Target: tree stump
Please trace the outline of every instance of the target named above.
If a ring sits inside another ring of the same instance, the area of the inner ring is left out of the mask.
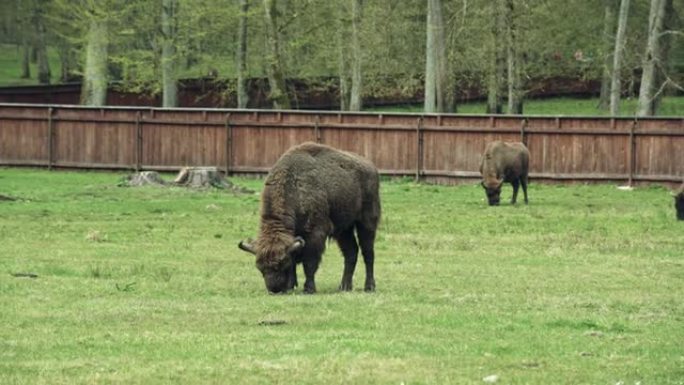
[[[174,180],[170,182],[165,181],[157,172],[151,171],[144,171],[128,175],[119,185],[132,187],[147,186],[175,186],[193,188],[215,188],[229,190],[234,193],[254,193],[254,191],[235,185],[224,177],[222,173],[215,167],[183,167]]]
[[[182,168],[173,182],[176,185],[194,188],[206,188],[211,187],[231,190],[236,193],[253,193],[253,191],[235,185],[224,177],[223,173],[219,171],[216,167],[185,167]]]
[[[177,185],[182,185],[188,187],[193,187],[197,188],[206,187],[217,187],[221,188],[225,182],[220,172],[214,167],[184,167],[179,172],[173,183]]]
[[[157,186],[163,186],[167,185],[167,182],[163,180],[157,172],[153,171],[144,171],[128,175],[121,184],[121,185],[133,187],[146,186],[150,185]]]

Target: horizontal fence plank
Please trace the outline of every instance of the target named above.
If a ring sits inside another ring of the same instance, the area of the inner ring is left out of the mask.
[[[0,104],[0,165],[70,168],[174,171],[187,166],[212,166],[229,173],[264,174],[290,146],[306,141],[314,141],[357,153],[373,161],[382,174],[427,179],[475,179],[480,177],[479,166],[484,145],[493,140],[524,141],[530,150],[530,177],[537,180],[571,181],[632,181],[676,183],[684,178],[684,119],[680,117],[633,118],[627,117],[478,115],[318,111],[241,110],[233,109],[182,109]]]

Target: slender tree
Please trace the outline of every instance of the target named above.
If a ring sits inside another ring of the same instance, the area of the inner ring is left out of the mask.
[[[621,72],[622,56],[625,44],[625,39],[630,0],[621,0],[621,2],[618,17],[618,26],[616,34],[613,58],[613,65],[611,77],[610,108],[610,113],[614,116],[619,114],[619,106],[621,90],[620,74]]]
[[[339,89],[340,110],[345,111],[349,110],[351,91],[350,87],[351,81],[351,71],[349,63],[350,57],[349,53],[350,47],[349,42],[349,38],[351,27],[351,20],[347,6],[347,2],[340,0],[337,4],[337,29],[336,33],[338,54],[338,65]]]
[[[161,13],[161,23],[162,41],[161,58],[162,80],[162,103],[163,107],[176,107],[178,104],[177,91],[177,73],[176,69],[177,65],[176,40],[177,28],[178,0],[162,0]]]
[[[350,95],[349,110],[354,111],[360,111],[362,107],[362,88],[363,84],[362,69],[362,56],[361,43],[360,39],[363,7],[363,0],[351,0],[352,4],[352,70]]]
[[[86,60],[85,58],[81,100],[81,104],[95,106],[105,105],[108,85],[108,73],[107,69],[108,57],[108,29],[106,21],[101,18],[95,16],[95,12],[91,12],[92,16],[87,34]]]
[[[238,25],[238,39],[237,58],[236,56],[238,72],[237,70],[237,100],[238,108],[246,108],[249,101],[249,96],[247,86],[247,79],[248,75],[247,68],[247,22],[249,6],[249,0],[240,0],[240,13]]]
[[[503,0],[495,0],[490,2],[492,15],[491,18],[491,30],[488,65],[487,82],[487,113],[494,114],[498,114],[502,113],[506,67],[506,34],[504,29],[505,25],[505,10],[502,8],[506,5]]]
[[[29,2],[26,1],[22,2],[17,0],[17,2],[13,11],[16,12],[15,20],[20,37],[21,51],[21,72],[20,79],[29,79],[31,76],[30,61],[33,31],[29,18],[31,12],[29,8]]]
[[[604,15],[602,39],[602,53],[603,59],[601,71],[601,85],[598,108],[602,110],[608,110],[610,105],[611,72],[612,60],[612,53],[614,49],[613,40],[615,36],[615,12],[616,4],[615,0],[603,0]]]
[[[33,45],[36,54],[37,68],[37,76],[40,84],[50,84],[51,73],[47,54],[46,31],[44,16],[44,8],[31,0],[30,2],[32,9],[32,23],[35,30]]]
[[[265,12],[266,29],[268,49],[268,55],[267,60],[268,64],[267,68],[270,90],[270,98],[273,102],[274,108],[279,109],[291,109],[289,97],[286,91],[286,85],[281,62],[279,45],[280,43],[277,6],[277,0],[263,0]]]
[[[519,45],[519,31],[516,22],[514,0],[506,0],[506,13],[505,20],[508,40],[507,41],[507,57],[508,89],[508,114],[522,114],[523,110],[523,105],[522,96],[523,96],[521,75],[522,67],[522,63]]]
[[[453,89],[450,84],[445,35],[445,28],[442,13],[442,7],[441,0],[427,0],[427,7],[426,40],[426,57],[424,111],[427,112],[451,112],[453,108]]]
[[[661,55],[663,51],[661,47],[661,42],[665,16],[665,11],[670,0],[651,0],[649,17],[648,34],[647,42],[642,67],[642,73],[637,110],[637,116],[649,116],[655,114],[656,100],[656,88],[660,86],[658,80],[657,71],[665,71],[666,58]]]

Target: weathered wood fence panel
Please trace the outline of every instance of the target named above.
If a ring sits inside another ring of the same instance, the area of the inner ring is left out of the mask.
[[[372,160],[382,173],[443,181],[478,177],[481,154],[487,142],[494,140],[525,141],[531,153],[531,178],[576,181],[602,180],[611,181],[680,182],[684,176],[684,118],[628,118],[592,117],[371,113],[346,113],[322,111],[294,111],[117,107],[90,108],[73,106],[0,104],[0,165],[19,165],[53,167],[172,170],[185,166],[215,166],[232,173],[265,173],[290,146],[306,141],[315,141],[358,153]]]

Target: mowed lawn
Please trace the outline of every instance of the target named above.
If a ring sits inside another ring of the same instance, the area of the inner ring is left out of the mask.
[[[268,295],[252,256],[236,248],[240,239],[257,235],[259,196],[168,188],[123,188],[116,185],[124,173],[56,172],[27,169],[0,169],[0,194],[16,197],[18,201],[0,201],[0,384],[485,384],[484,377],[499,384],[684,384],[684,222],[676,222],[669,190],[656,186],[624,191],[613,185],[543,185],[531,181],[529,206],[510,206],[510,186],[504,188],[503,206],[487,207],[482,189],[473,183],[450,187],[385,180],[381,188],[383,218],[376,247],[376,293],[363,293],[363,264],[360,258],[353,293],[337,293],[343,262],[335,243],[330,243],[317,277],[319,294]],[[235,179],[238,184],[260,191],[263,180]],[[36,273],[38,278],[14,277],[16,273]]]

